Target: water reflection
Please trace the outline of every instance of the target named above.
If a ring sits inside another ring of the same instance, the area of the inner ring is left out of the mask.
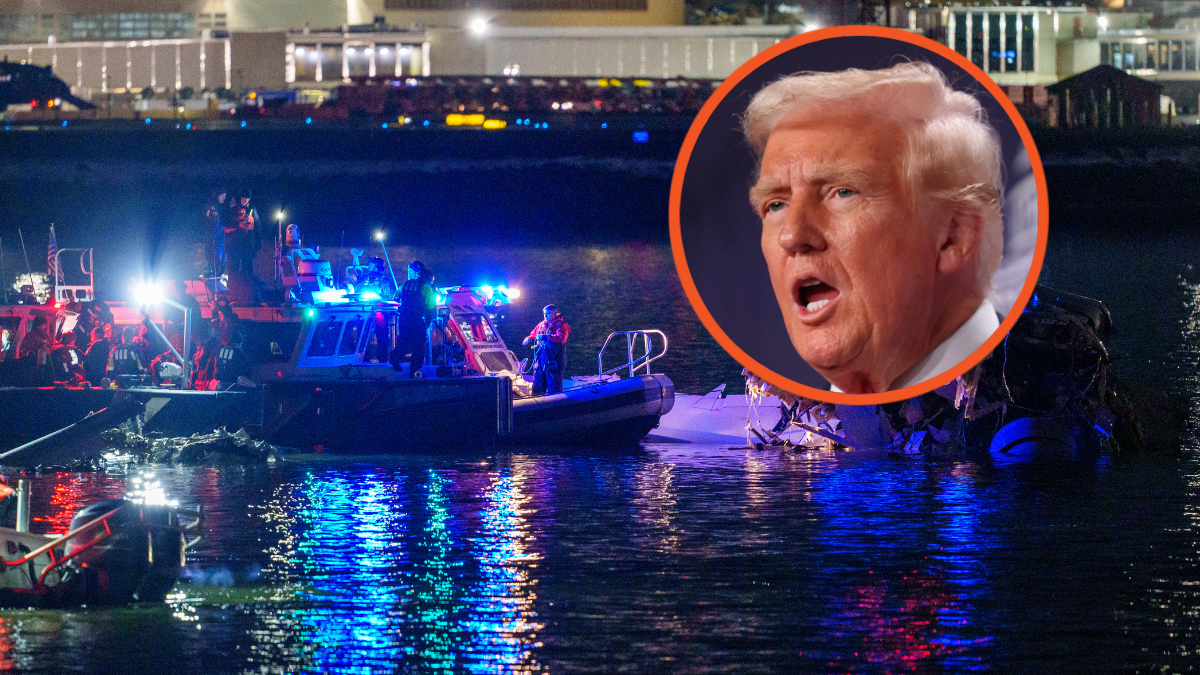
[[[484,496],[485,506],[479,531],[472,539],[473,552],[479,563],[479,580],[474,585],[467,599],[470,605],[468,617],[461,627],[472,637],[464,650],[470,660],[464,666],[472,673],[528,673],[541,671],[541,666],[535,661],[534,648],[542,646],[534,641],[543,625],[536,623],[534,580],[531,576],[542,556],[530,548],[532,537],[527,520],[530,497],[526,491],[527,471],[520,465],[489,475],[490,483]]]
[[[886,467],[874,466],[836,470],[823,477],[816,497],[826,524],[819,539],[828,552],[822,574],[830,589],[841,588],[829,597],[831,611],[821,621],[835,641],[825,656],[854,654],[856,659],[894,669],[936,672],[949,668],[954,672],[984,668],[978,649],[990,640],[975,624],[974,587],[986,582],[986,570],[979,556],[986,546],[976,529],[980,506],[969,475],[962,467],[951,468],[921,464]]]
[[[0,668],[67,661],[99,671],[155,672],[155,657],[126,667],[118,645],[131,630],[157,635],[150,654],[173,653],[180,670],[219,672],[331,672],[526,673],[619,670],[642,672],[687,668],[706,672],[905,672],[1024,671],[1050,657],[1094,671],[1111,662],[1126,670],[1190,663],[1200,631],[1200,597],[1192,570],[1200,556],[1200,461],[998,468],[959,463],[870,459],[854,453],[797,453],[688,446],[655,446],[636,453],[609,455],[502,454],[485,462],[448,458],[396,458],[387,465],[288,466],[264,472],[181,469],[161,474],[166,494],[183,498],[188,487],[206,481],[206,505],[222,517],[196,557],[203,574],[178,587],[167,607],[49,612],[0,612]],[[65,515],[79,504],[126,491],[127,477],[38,476],[35,491]],[[263,575],[253,580],[239,571],[261,562]]]
[[[533,655],[537,630],[533,571],[541,555],[530,549],[524,472],[506,467],[498,472],[428,469],[414,475],[399,471],[314,472],[279,486],[262,516],[274,538],[265,579],[292,592],[279,603],[256,603],[251,609],[258,620],[250,632],[256,646],[254,659],[266,667],[290,662],[296,670],[326,673],[390,672],[402,666],[435,673],[462,672],[516,673],[540,670]]]

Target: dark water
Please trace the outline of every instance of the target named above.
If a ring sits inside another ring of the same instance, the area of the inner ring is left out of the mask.
[[[0,612],[0,667],[49,672],[168,672],[265,672],[571,673],[576,672],[1145,672],[1194,664],[1200,606],[1195,585],[1200,467],[1195,458],[1000,468],[967,464],[886,461],[847,453],[806,455],[661,444],[625,454],[460,454],[349,462],[317,459],[280,467],[161,469],[157,476],[170,496],[206,504],[209,533],[169,602],[155,607]],[[77,503],[121,494],[128,475],[56,475],[35,480],[42,528],[63,524]]]

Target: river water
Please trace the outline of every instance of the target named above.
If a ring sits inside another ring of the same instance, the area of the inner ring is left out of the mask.
[[[985,461],[892,460],[864,452],[808,453],[682,444],[650,445],[628,451],[438,448],[424,455],[377,458],[298,457],[273,467],[153,467],[168,497],[206,508],[206,537],[192,553],[185,577],[165,605],[59,611],[0,610],[0,668],[34,672],[376,673],[779,672],[1175,672],[1200,664],[1200,459],[1193,434],[1187,434],[1181,454],[994,466]],[[533,323],[543,302],[558,302],[575,328],[570,369],[590,371],[598,346],[611,328],[660,327],[672,338],[670,355],[660,362],[682,391],[701,392],[738,379],[738,365],[719,351],[685,304],[665,246],[570,248],[397,251],[426,258],[445,282],[518,284],[524,292],[501,328],[511,344]],[[1200,391],[1195,369],[1200,348],[1200,237],[1181,229],[1128,234],[1111,215],[1109,222],[1053,231],[1043,280],[1110,301],[1118,330],[1111,344],[1118,372],[1133,386],[1186,395]],[[94,499],[124,495],[146,468],[115,466],[103,473],[33,475],[35,531],[63,532],[74,510]]]

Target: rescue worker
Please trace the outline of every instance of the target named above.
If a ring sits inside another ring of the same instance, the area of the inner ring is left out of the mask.
[[[133,344],[137,351],[143,365],[150,364],[154,356],[154,351],[151,344],[152,335],[148,319],[144,319],[138,328],[137,333],[133,340]]]
[[[69,331],[64,333],[61,342],[51,351],[50,360],[53,367],[55,381],[70,382],[74,383],[85,379],[84,360],[84,353],[76,347],[77,336],[75,332]]]
[[[111,324],[103,323],[94,327],[91,332],[91,340],[83,361],[85,374],[89,382],[94,386],[101,386],[102,381],[106,376],[108,360],[111,350]]]
[[[206,207],[204,219],[206,227],[211,238],[211,253],[210,260],[212,277],[220,277],[225,273],[226,255],[226,246],[224,224],[228,218],[227,189],[219,188],[214,196]]]
[[[244,351],[244,335],[240,332],[234,331],[227,342],[219,349],[216,360],[216,378],[218,382],[218,390],[225,390],[237,384],[239,377],[249,377],[251,373],[250,363]]]
[[[254,302],[255,290],[253,271],[253,261],[259,245],[258,233],[256,229],[258,222],[258,214],[250,204],[251,192],[249,188],[243,188],[229,210],[229,220],[222,225],[226,239],[228,282],[227,286],[231,301],[246,304]]]
[[[145,374],[145,366],[140,355],[138,347],[135,343],[136,327],[129,325],[123,329],[120,343],[112,349],[108,362],[108,373],[112,379],[122,376],[139,376]]]
[[[535,350],[535,364],[534,379],[532,391],[534,395],[561,392],[563,388],[562,379],[562,371],[565,359],[565,343],[569,336],[570,328],[553,304],[544,307],[544,318],[523,341],[523,345],[533,345]]]
[[[46,316],[36,316],[33,320],[31,329],[21,340],[18,356],[20,362],[21,378],[28,384],[35,386],[42,386],[52,384],[54,376],[49,357],[54,342],[53,335],[53,326]]]
[[[399,315],[398,344],[390,359],[394,367],[399,371],[399,364],[408,359],[410,377],[419,377],[418,372],[425,361],[428,325],[436,313],[436,292],[432,286],[435,275],[419,261],[413,261],[408,267],[407,273],[408,278],[401,288],[400,297],[401,305]]]
[[[222,335],[218,327],[212,322],[202,322],[198,324],[207,327],[207,337],[193,355],[192,382],[192,388],[203,391],[208,390],[215,386],[216,359],[222,343]]]

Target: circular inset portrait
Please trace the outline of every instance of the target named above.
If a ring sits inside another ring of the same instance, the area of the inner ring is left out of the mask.
[[[671,199],[671,241],[682,284],[697,313],[721,346],[750,371],[781,389],[835,403],[874,404],[910,398],[947,383],[977,364],[1000,344],[1034,290],[1045,247],[1048,214],[1044,174],[1028,130],[1002,89],[966,59],[936,42],[891,28],[845,27],[815,31],[781,42],[741,67],[713,94],[688,133],[675,170]]]

